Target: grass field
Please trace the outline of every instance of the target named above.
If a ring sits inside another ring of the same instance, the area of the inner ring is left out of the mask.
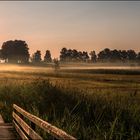
[[[84,139],[111,140],[115,140],[140,139],[140,71],[139,67],[134,68],[112,67],[108,68],[102,67],[88,67],[87,69],[83,66],[79,68],[68,66],[67,67],[63,66],[59,71],[55,71],[51,68],[42,67],[38,67],[10,65],[1,65],[0,74],[0,111],[3,115],[4,119],[9,122],[11,119],[12,104],[15,103],[30,112],[44,119],[69,133],[79,139]],[[44,133],[40,132],[44,138],[50,137]]]

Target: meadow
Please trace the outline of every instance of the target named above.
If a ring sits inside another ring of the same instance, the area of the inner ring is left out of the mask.
[[[6,122],[11,122],[12,118],[11,114],[12,110],[12,104],[14,103],[20,106],[26,110],[37,116],[62,129],[78,139],[82,139],[87,140],[91,139],[102,140],[129,140],[133,139],[136,140],[140,139],[140,72],[139,68],[128,68],[119,67],[118,69],[113,67],[109,68],[94,67],[80,67],[80,68],[68,66],[62,66],[60,70],[56,71],[49,67],[24,66],[12,65],[6,65],[2,64],[0,71],[0,112],[4,118]],[[49,135],[38,130],[43,137],[51,139]]]

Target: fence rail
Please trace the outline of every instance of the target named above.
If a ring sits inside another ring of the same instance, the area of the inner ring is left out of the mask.
[[[57,139],[66,140],[75,140],[77,139],[72,136],[68,134],[62,130],[41,119],[36,116],[31,114],[18,106],[15,104],[13,104],[13,106],[14,110],[12,114],[13,118],[13,123],[15,127],[16,130],[21,137],[22,139],[27,140],[30,138],[33,139],[41,140],[43,139],[40,135],[35,132],[35,128],[36,124],[38,126],[51,135],[55,138]],[[31,128],[23,119],[23,117],[24,117],[30,121],[31,123]],[[22,117],[19,116],[18,113],[21,115],[22,115]]]

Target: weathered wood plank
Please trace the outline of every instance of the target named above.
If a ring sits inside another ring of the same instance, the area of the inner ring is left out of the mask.
[[[29,113],[21,108],[14,104],[13,107],[13,108],[25,117],[34,123],[47,132],[53,136],[58,139],[71,140],[75,140],[77,139],[72,136],[68,134],[62,130],[56,127],[41,119]]]
[[[2,128],[9,129],[13,129],[13,126],[8,125],[10,126],[7,125],[4,125],[2,126],[1,124],[0,129]]]
[[[0,126],[12,126],[12,123],[0,123]]]
[[[15,136],[13,127],[11,123],[4,123],[4,121],[1,115],[0,116],[0,140],[14,140],[17,138]]]
[[[37,134],[34,130],[30,128],[30,126],[21,119],[17,114],[13,112],[13,117],[16,121],[22,128],[24,130],[28,136],[34,140],[43,140],[43,138]]]
[[[0,128],[0,139],[1,139],[5,140],[3,139],[9,140],[13,140],[14,139],[15,140],[16,138],[14,133],[14,129],[2,128]]]
[[[0,123],[4,123],[4,121],[0,113]]]
[[[13,123],[15,127],[16,130],[22,139],[23,140],[30,140],[28,138],[20,128],[14,120]]]

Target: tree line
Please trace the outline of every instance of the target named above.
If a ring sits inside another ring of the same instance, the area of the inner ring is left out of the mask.
[[[21,40],[10,40],[8,41],[7,41],[3,43],[1,48],[0,51],[0,59],[5,61],[7,63],[22,63],[37,62],[35,63],[39,62],[42,62],[41,53],[41,52],[42,51],[38,50],[31,56],[30,57],[28,45],[25,41]],[[52,62],[52,59],[51,55],[50,50],[46,50],[45,57],[44,55],[44,60],[42,61],[47,62]]]
[[[132,49],[128,50],[120,50],[114,49],[112,50],[108,48],[106,48],[102,50],[97,54],[96,53],[94,50],[89,53],[85,51],[77,51],[76,49],[72,49],[62,48],[62,50],[60,52],[60,61],[71,62],[81,61],[82,62],[94,62],[92,63],[99,62],[121,62],[140,61],[140,52],[137,53],[133,50]]]
[[[98,53],[96,54],[97,53],[93,50],[89,53],[86,51],[79,51],[75,49],[68,49],[64,47],[60,51],[59,61],[64,62],[90,62],[94,63],[99,62],[128,62],[132,61],[136,62],[140,62],[140,52],[137,53],[133,50],[132,49],[128,50],[120,50],[114,49],[112,50],[108,48],[106,48],[102,50]],[[46,51],[44,56],[42,60],[41,51],[39,50],[35,51],[31,57],[30,55],[28,46],[26,42],[22,40],[10,40],[3,43],[1,48],[0,51],[0,58],[6,62],[17,63],[27,63],[31,62],[36,63],[44,62],[49,63],[56,60],[57,59],[52,59],[51,53],[50,50],[46,50]]]
[[[102,50],[97,54],[96,53],[94,50],[89,53],[86,51],[79,51],[75,49],[72,49],[62,48],[60,52],[60,56],[59,57],[61,62],[94,62],[92,63],[99,62],[123,62],[136,61],[140,61],[140,52],[137,53],[133,50],[132,49],[128,50],[116,50],[118,49],[111,50],[108,48],[106,48]],[[33,56],[33,61],[41,61],[41,51],[36,51]],[[52,62],[51,53],[48,49],[44,57],[44,61],[47,62]]]

